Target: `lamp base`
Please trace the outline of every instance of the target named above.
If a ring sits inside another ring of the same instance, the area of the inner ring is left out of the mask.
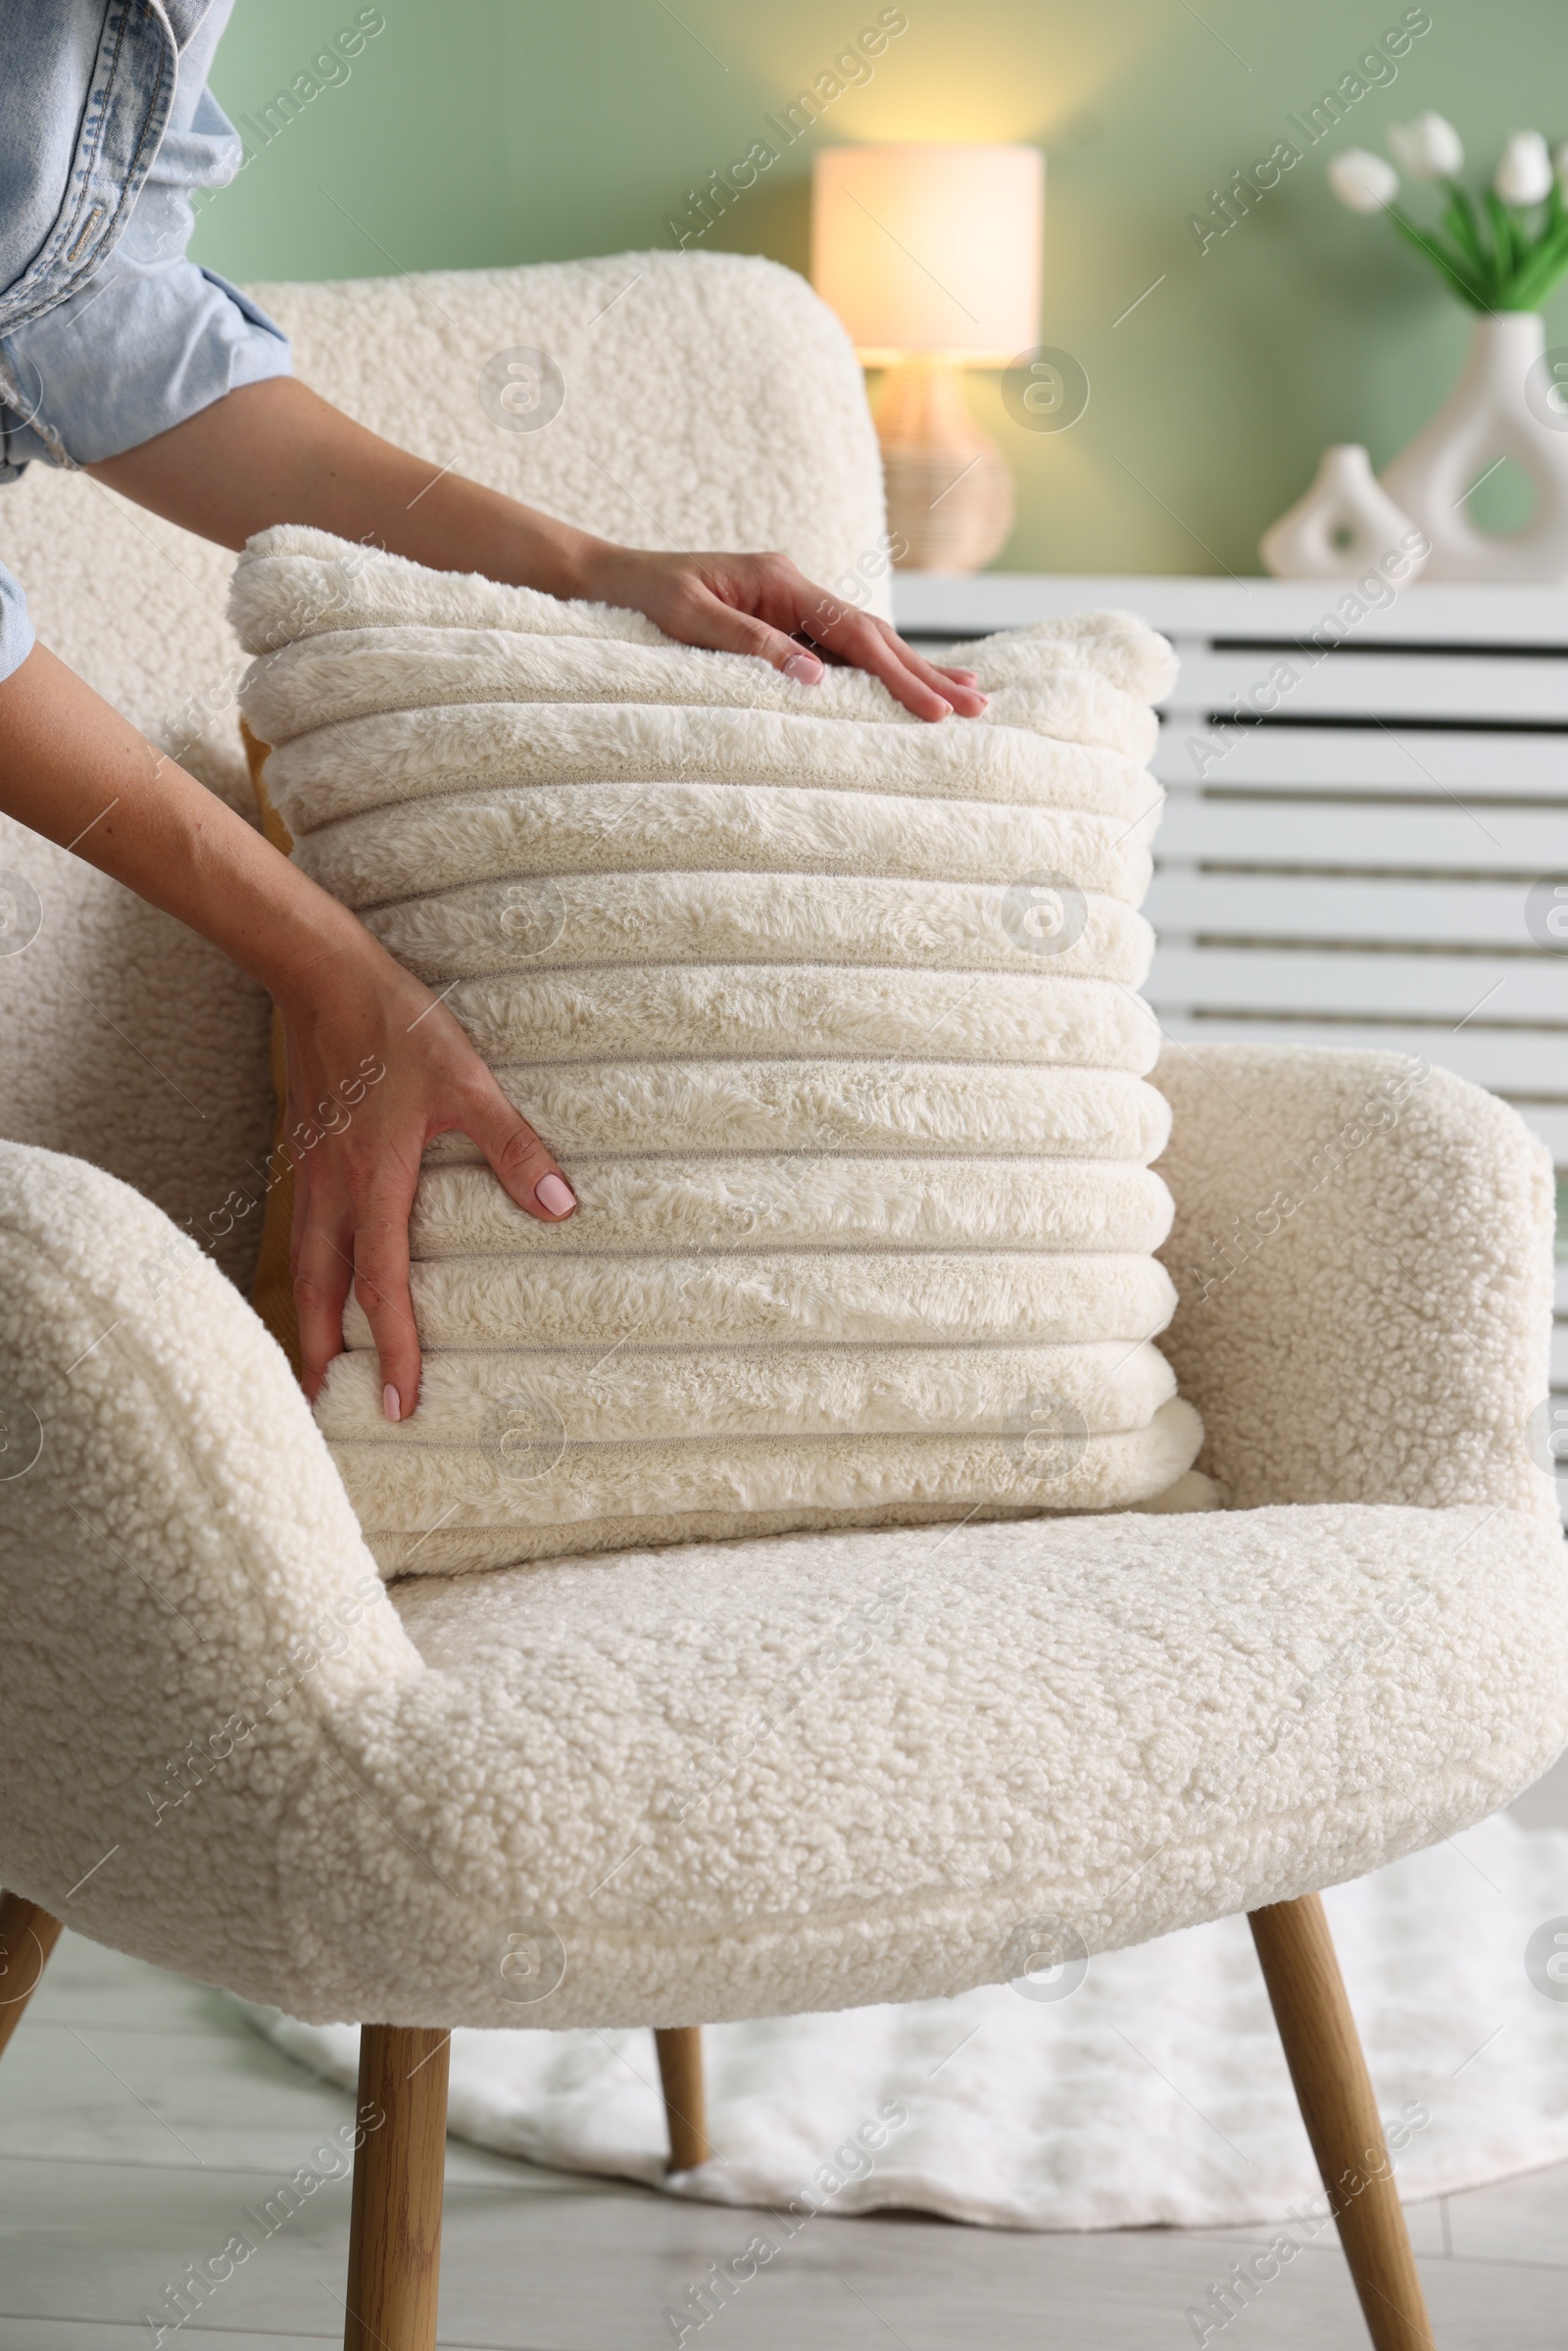
[[[968,410],[959,369],[948,361],[915,358],[888,368],[875,404],[874,416],[883,455],[889,532],[905,550],[895,559],[899,568],[968,572],[984,567],[1001,550],[1012,529],[1015,508],[1011,475],[1000,448],[974,421]]]

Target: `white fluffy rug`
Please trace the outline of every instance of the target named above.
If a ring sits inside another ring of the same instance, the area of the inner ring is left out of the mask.
[[[986,2225],[1038,2229],[1233,2225],[1276,2217],[1314,2196],[1318,2186],[1244,1920],[1234,1919],[1096,1959],[1070,1997],[1042,2001],[1000,1985],[943,2001],[710,2028],[705,2034],[713,2162],[665,2183],[662,2112],[651,2033],[459,2031],[452,2049],[451,2128],[460,2137],[545,2165],[626,2177],[710,2201],[782,2207],[797,2198],[843,2215],[898,2205]],[[1525,1944],[1542,1923],[1568,1913],[1568,1830],[1524,1830],[1506,1814],[1325,1897],[1386,2122],[1404,2112],[1408,2140],[1396,2162],[1407,2200],[1463,2188],[1568,2157],[1568,2001],[1544,1996],[1526,1975]],[[358,2028],[313,2028],[253,2007],[244,2011],[278,2047],[337,2082],[355,2081]]]

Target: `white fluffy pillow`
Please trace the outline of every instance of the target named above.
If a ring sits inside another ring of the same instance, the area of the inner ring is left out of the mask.
[[[433,1145],[416,1204],[413,1284],[426,1365],[416,1416],[397,1429],[383,1421],[368,1327],[355,1305],[318,1415],[382,1567],[449,1571],[689,1538],[1115,1507],[1160,1494],[1189,1467],[1201,1432],[1153,1344],[1175,1301],[1154,1250],[1169,1225],[1169,1195],[1152,1171],[1169,1114],[1150,1085],[1157,1026],[1137,996],[1152,944],[1140,913],[1160,792],[1145,768],[1174,663],[1166,644],[1126,614],[1092,614],[968,647],[992,705],[985,720],[920,724],[858,671],[799,688],[762,661],[676,647],[640,615],[436,572],[291,526],[256,538],[237,567],[232,612],[254,662],[242,701],[299,861],[437,989],[570,1175],[581,1207],[555,1228],[518,1211],[464,1139]]]

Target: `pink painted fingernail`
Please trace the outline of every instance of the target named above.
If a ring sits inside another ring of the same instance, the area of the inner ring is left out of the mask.
[[[819,681],[823,673],[823,664],[817,657],[804,650],[792,654],[782,665],[782,674],[796,682],[804,684],[813,684]]]
[[[398,1390],[395,1385],[388,1383],[383,1387],[383,1404],[385,1415],[388,1421],[394,1424],[399,1423],[402,1416],[401,1401]]]
[[[563,1216],[576,1206],[575,1196],[561,1174],[552,1171],[541,1178],[535,1189],[535,1200],[553,1216]]]

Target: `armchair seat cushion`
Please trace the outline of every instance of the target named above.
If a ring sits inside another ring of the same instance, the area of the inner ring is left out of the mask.
[[[399,1916],[429,1956],[422,2020],[559,2025],[692,2022],[928,1997],[1023,1975],[1034,1956],[1113,1948],[1358,1875],[1493,1812],[1559,1752],[1568,1721],[1568,1576],[1556,1531],[1517,1514],[1342,1505],[798,1535],[395,1584],[393,1600],[427,1670],[365,1697],[352,1724],[359,1772],[405,1837]],[[374,1820],[318,1776],[298,1825],[318,1908],[329,1885],[364,1884],[385,1853]],[[369,2014],[410,1989],[407,1941],[381,1984],[377,1915],[366,1913],[358,1947],[321,1948],[308,2001]]]

